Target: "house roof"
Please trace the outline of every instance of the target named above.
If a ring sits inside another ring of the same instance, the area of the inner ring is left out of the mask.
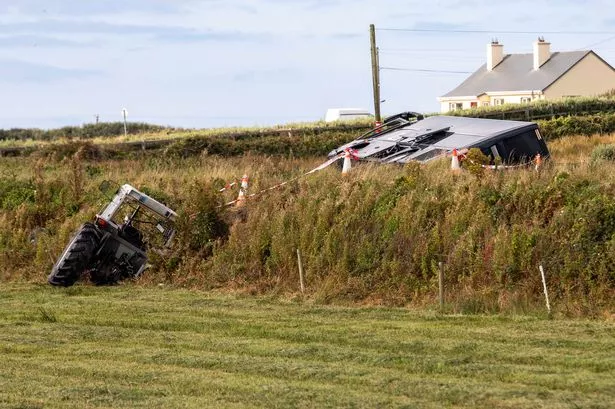
[[[487,92],[494,92],[543,90],[552,84],[588,54],[594,52],[587,51],[556,52],[552,53],[549,59],[537,70],[533,70],[533,54],[508,54],[492,71],[488,71],[485,63],[461,84],[441,97],[477,96]]]

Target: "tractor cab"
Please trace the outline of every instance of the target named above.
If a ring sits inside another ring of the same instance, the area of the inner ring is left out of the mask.
[[[139,277],[146,267],[148,250],[159,249],[169,245],[175,233],[174,222],[178,215],[165,205],[125,183],[118,189],[111,201],[95,219],[93,223],[85,223],[73,237],[54,266],[48,278],[50,284],[60,286],[71,286],[85,273],[89,273],[91,281],[97,285],[114,284],[124,279]],[[106,189],[102,184],[101,190]]]

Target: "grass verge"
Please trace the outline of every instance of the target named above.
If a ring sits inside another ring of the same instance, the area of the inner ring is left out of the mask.
[[[61,289],[38,285],[3,284],[0,288],[0,406],[15,408],[64,408],[285,407],[413,407],[566,408],[573,407],[610,408],[615,400],[615,329],[612,323],[582,320],[549,320],[528,316],[450,316],[398,308],[355,308],[309,305],[298,299],[279,301],[263,298],[246,298],[161,287],[146,288],[129,285],[107,288],[83,286]]]

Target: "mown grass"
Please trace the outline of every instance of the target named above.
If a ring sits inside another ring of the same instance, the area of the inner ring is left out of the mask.
[[[3,284],[0,288],[0,406],[12,408],[75,408],[278,407],[283,408],[306,407],[537,408],[610,408],[615,400],[615,328],[612,323],[580,320],[546,320],[536,316],[462,316],[395,308],[351,308],[313,305],[298,298],[277,301],[260,297],[246,297],[173,289],[162,286],[146,288],[129,285],[107,288],[84,286],[60,289],[37,285]]]

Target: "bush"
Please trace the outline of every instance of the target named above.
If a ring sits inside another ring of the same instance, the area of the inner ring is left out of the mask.
[[[489,158],[478,148],[471,148],[468,152],[466,156],[466,160],[464,162],[464,166],[468,171],[479,179],[484,175],[485,171],[484,165],[489,165]]]
[[[245,137],[238,140],[230,138],[211,136],[192,137],[179,140],[170,145],[164,150],[168,156],[185,158],[205,153],[229,157],[252,153],[268,155],[280,155],[298,157],[321,156],[325,155],[333,149],[353,140],[358,136],[355,129],[349,132],[334,130],[326,130],[314,135],[299,135],[290,137],[285,135],[279,135],[261,136],[250,138]]]
[[[602,161],[606,161],[615,162],[615,145],[605,145],[599,146],[594,149],[591,154],[591,162]]]
[[[573,116],[559,117],[554,119],[537,121],[540,127],[542,135],[548,140],[554,140],[562,137],[574,135],[583,135],[606,134],[615,132],[615,113],[606,113],[601,114],[582,116]]]
[[[20,205],[24,203],[34,203],[36,192],[36,188],[32,182],[16,180],[17,179],[6,179],[0,178],[0,209],[7,210],[15,210]]]

